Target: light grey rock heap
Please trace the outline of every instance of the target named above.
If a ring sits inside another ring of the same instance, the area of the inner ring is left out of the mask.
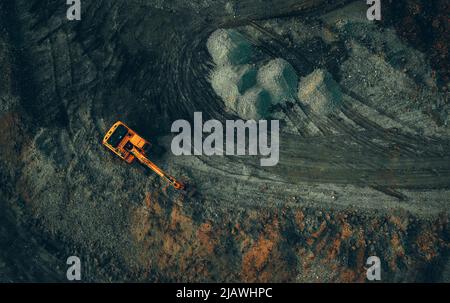
[[[305,77],[302,78],[299,85],[298,97],[301,102],[309,107],[314,113],[321,115],[328,115],[336,110],[340,104],[342,99],[342,93],[339,86],[328,72],[322,69],[318,69]]]
[[[210,76],[210,82],[215,92],[221,97],[224,102],[225,107],[234,111],[241,117],[245,119],[252,119],[256,120],[266,118],[270,115],[270,108],[273,104],[277,104],[295,100],[296,93],[298,82],[298,78],[295,71],[289,63],[281,58],[273,59],[261,66],[258,71],[256,65],[252,64],[253,52],[253,47],[241,34],[234,30],[219,29],[210,36],[207,42],[207,47],[216,66]]]
[[[213,70],[210,77],[211,84],[215,92],[221,97],[224,102],[226,107],[236,111],[237,107],[238,98],[256,84],[256,67],[249,65],[234,66],[228,65],[224,65]]]
[[[273,104],[285,103],[287,101],[291,101],[295,100],[295,96],[298,84],[298,77],[293,67],[285,60],[280,58],[277,58],[270,61],[261,67],[258,72],[258,83],[269,92],[272,99]]]
[[[237,105],[237,112],[245,119],[259,119],[267,117],[269,114],[269,109],[272,103],[272,100],[269,93],[265,90],[260,87],[256,86],[251,89],[247,91],[244,95],[239,98],[239,102]]]
[[[281,104],[288,102],[296,102],[297,97],[301,103],[306,105],[317,114],[326,116],[333,112],[340,104],[342,96],[339,86],[326,70],[318,69],[301,79],[300,83],[294,68],[284,59],[278,58],[266,62],[258,68],[252,62],[253,50],[251,44],[240,34],[234,30],[219,29],[210,36],[207,43],[208,49],[216,66],[210,77],[211,84],[214,90],[222,99],[226,108],[233,110],[242,118],[256,120],[269,117],[271,113],[270,109],[272,105]]]
[[[253,53],[252,45],[240,34],[234,30],[219,29],[211,34],[207,42],[207,48],[213,59],[213,60],[218,66],[223,65],[236,65],[249,63]]]

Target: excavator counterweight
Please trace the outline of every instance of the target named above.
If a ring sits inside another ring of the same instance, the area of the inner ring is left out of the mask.
[[[127,163],[131,164],[136,159],[144,165],[152,170],[176,189],[179,190],[183,190],[186,186],[182,183],[177,181],[176,179],[165,172],[147,158],[147,150],[150,146],[149,142],[138,135],[126,125],[122,122],[118,120],[110,129],[103,138],[102,144],[105,146]]]

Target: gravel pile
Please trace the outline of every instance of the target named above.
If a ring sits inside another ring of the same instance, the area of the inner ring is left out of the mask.
[[[339,105],[342,99],[342,93],[339,86],[328,72],[322,69],[318,69],[305,77],[302,78],[299,85],[298,97],[300,101],[308,106],[314,112],[321,115],[328,115],[333,112]]]
[[[277,57],[261,67],[258,72],[258,83],[269,92],[274,104],[284,103],[287,101],[294,101],[298,83],[298,77],[292,66],[285,60]]]
[[[225,107],[235,112],[244,119],[252,119],[257,120],[267,118],[271,115],[270,109],[272,105],[286,102],[287,101],[294,101],[298,83],[298,77],[292,66],[285,59],[277,58],[269,61],[262,65],[258,62],[252,64],[253,54],[253,49],[250,43],[240,34],[234,30],[219,29],[210,36],[207,42],[207,47],[216,66],[213,70],[210,76],[211,85],[216,93],[223,100]]]
[[[219,29],[211,34],[207,42],[207,46],[208,50],[212,57],[214,61],[217,65],[236,65],[249,63],[251,59],[253,51],[252,46],[244,37],[235,30],[231,30]]]
[[[249,65],[234,66],[227,65],[214,69],[210,77],[211,84],[215,92],[221,97],[224,102],[226,107],[237,111],[237,99],[256,84],[256,67]]]

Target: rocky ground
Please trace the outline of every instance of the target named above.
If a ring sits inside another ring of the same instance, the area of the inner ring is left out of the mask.
[[[216,1],[174,2],[154,1],[83,1],[82,21],[67,22],[64,1],[15,1],[0,4],[0,167],[1,192],[0,235],[0,281],[64,281],[67,256],[76,255],[82,259],[83,281],[197,281],[354,282],[365,281],[365,260],[374,254],[382,259],[382,281],[448,281],[449,228],[448,223],[450,168],[448,113],[448,43],[444,1],[436,1],[436,8],[423,1],[406,1],[402,7],[389,3],[382,16],[397,15],[401,18],[374,24],[365,20],[364,5],[350,1]],[[175,157],[170,154],[170,124],[178,118],[191,118],[195,109],[219,120],[237,116],[215,91],[210,77],[216,67],[206,47],[209,36],[220,28],[237,30],[258,50],[258,65],[280,57],[293,67],[303,87],[315,87],[317,75],[328,75],[342,93],[340,106],[331,113],[313,110],[301,101],[310,95],[300,89],[299,98],[273,108],[272,114],[283,121],[280,165],[266,169],[259,167],[259,159],[244,157]],[[166,188],[159,179],[139,165],[127,166],[99,144],[107,128],[119,118],[158,146],[151,159],[176,176],[196,186],[199,192],[191,198]],[[423,41],[422,23],[434,25],[431,40]]]

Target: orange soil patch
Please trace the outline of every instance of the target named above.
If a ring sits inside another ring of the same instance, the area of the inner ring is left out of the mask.
[[[270,240],[265,239],[261,236],[258,240],[245,255],[244,253],[242,264],[243,274],[244,279],[249,282],[260,281],[265,281],[264,277],[258,276],[258,274],[263,268],[267,261],[274,246],[274,242]]]
[[[250,247],[243,251],[242,261],[241,278],[247,282],[267,282],[277,276],[277,280],[287,280],[290,274],[285,262],[277,246],[281,239],[279,222],[277,215],[274,215],[269,223],[265,225],[264,231],[260,233],[258,238],[254,243],[249,236],[245,236],[241,243],[245,243],[242,247]]]
[[[296,223],[300,230],[301,231],[303,231],[305,227],[304,219],[304,215],[302,211],[297,211],[295,214],[295,219]]]
[[[432,233],[428,231],[421,233],[417,238],[416,242],[418,246],[419,250],[420,253],[424,256],[427,261],[429,261],[436,257],[437,255],[436,249],[438,246],[437,240],[435,234]]]
[[[343,225],[341,233],[341,239],[344,240],[345,240],[351,237],[352,233],[351,227],[349,223],[345,222],[343,222]]]
[[[326,221],[323,221],[320,226],[319,229],[314,233],[310,235],[314,238],[317,238],[322,234],[325,229],[326,229],[327,225]]]
[[[405,252],[400,240],[400,239],[397,233],[394,233],[394,234],[391,239],[390,242],[392,246],[393,254],[392,258],[390,262],[390,266],[393,271],[396,271],[397,269],[397,265],[396,265],[398,257],[399,258],[405,257],[404,256],[404,254]]]
[[[407,219],[404,219],[399,216],[398,216],[393,215],[389,217],[389,221],[392,223],[403,232],[407,230],[408,224],[408,223]]]
[[[208,254],[212,254],[216,245],[214,238],[213,240],[212,231],[212,227],[210,223],[202,223],[199,228],[197,232],[197,235],[201,246],[205,249]]]

